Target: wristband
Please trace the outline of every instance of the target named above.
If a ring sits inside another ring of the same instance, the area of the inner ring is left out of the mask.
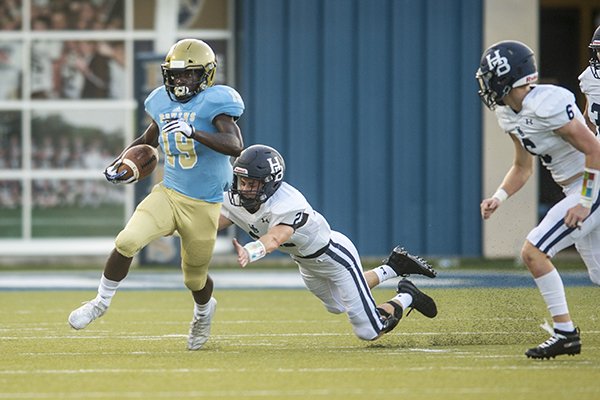
[[[600,171],[595,169],[585,167],[583,175],[583,181],[580,201],[579,202],[583,207],[587,208],[591,208],[595,201],[598,197],[598,193],[600,189]]]
[[[253,262],[262,258],[266,255],[266,249],[260,240],[257,240],[246,244],[243,247],[247,252],[249,256],[249,262]]]
[[[493,195],[492,197],[498,199],[500,203],[501,203],[507,199],[508,199],[509,195],[508,194],[504,189],[500,187],[497,190]]]

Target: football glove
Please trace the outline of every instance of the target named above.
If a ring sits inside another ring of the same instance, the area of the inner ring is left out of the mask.
[[[104,174],[106,179],[110,182],[114,184],[126,184],[135,181],[135,177],[133,176],[128,179],[124,180],[120,179],[127,173],[126,169],[120,172],[117,171],[121,163],[120,159],[118,161],[112,164],[104,170]]]
[[[169,121],[163,128],[163,132],[170,133],[180,132],[188,138],[192,138],[194,134],[195,130],[193,126],[187,122],[179,119]]]

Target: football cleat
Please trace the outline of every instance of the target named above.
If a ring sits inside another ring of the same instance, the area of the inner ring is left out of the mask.
[[[437,314],[437,307],[435,301],[430,297],[418,289],[412,282],[405,278],[400,280],[398,284],[397,293],[406,293],[412,295],[412,302],[410,306],[410,309],[406,315],[408,316],[413,309],[415,309],[424,315],[429,318],[434,318]]]
[[[528,358],[539,359],[546,359],[555,358],[556,356],[565,354],[573,356],[581,353],[581,341],[579,328],[575,328],[575,330],[571,332],[553,329],[547,323],[540,326],[551,333],[551,337],[536,347],[528,349],[525,354]]]
[[[209,340],[212,319],[216,310],[217,300],[212,297],[209,301],[208,313],[200,318],[194,317],[190,325],[190,328],[188,340],[188,350],[198,350]]]
[[[79,330],[84,328],[88,326],[91,322],[105,314],[107,307],[94,299],[88,302],[85,302],[82,306],[71,312],[68,318],[68,321],[72,328]]]
[[[399,276],[405,277],[411,274],[420,274],[431,278],[435,278],[437,274],[436,272],[427,261],[420,257],[412,255],[402,247],[396,246],[387,258],[383,260],[383,263],[391,267],[396,273]]]
[[[387,333],[393,330],[397,326],[401,319],[403,314],[403,310],[402,306],[395,302],[390,300],[387,303],[393,306],[394,310],[393,314],[389,313],[382,308],[377,306],[378,313],[379,312],[382,324],[382,333]]]

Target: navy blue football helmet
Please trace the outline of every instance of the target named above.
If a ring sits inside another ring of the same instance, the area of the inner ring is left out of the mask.
[[[592,37],[592,39],[589,45],[590,51],[590,56],[589,63],[591,71],[593,75],[596,79],[600,79],[600,61],[598,57],[598,51],[600,51],[600,25],[595,31]]]
[[[233,184],[231,189],[228,194],[231,204],[235,206],[242,206],[250,212],[256,212],[262,203],[266,202],[277,190],[282,184],[285,171],[285,163],[283,158],[278,151],[271,147],[258,144],[247,147],[234,162],[233,167]],[[239,183],[239,177],[254,179],[260,182],[260,186],[257,191],[247,191],[241,190]]]
[[[535,82],[538,77],[538,73],[533,51],[529,47],[522,43],[517,41],[501,41],[489,47],[482,55],[479,68],[476,73],[476,78],[479,85],[479,89],[478,93],[482,101],[488,108],[492,110],[498,105],[504,105],[502,99],[509,93],[512,88]]]

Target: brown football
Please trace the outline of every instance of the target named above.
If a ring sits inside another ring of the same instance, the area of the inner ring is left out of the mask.
[[[126,150],[121,159],[121,164],[116,171],[119,173],[125,170],[126,174],[119,180],[129,180],[133,175],[134,179],[131,183],[141,180],[149,176],[153,172],[157,165],[159,160],[159,154],[157,148],[146,144],[141,144],[132,147]]]

